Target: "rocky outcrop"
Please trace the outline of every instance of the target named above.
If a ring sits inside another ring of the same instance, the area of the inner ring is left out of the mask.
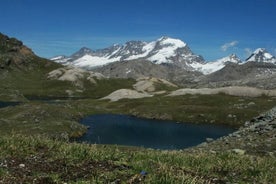
[[[126,89],[121,89],[116,91],[115,91],[109,95],[101,99],[105,100],[103,99],[108,99],[114,102],[115,101],[117,101],[121,99],[135,99],[149,97],[150,97],[154,96],[146,93],[140,93],[134,90]]]
[[[190,89],[191,88],[180,89],[172,92],[167,96],[176,96],[190,94],[200,94],[204,95],[217,94],[221,93],[234,96],[241,96],[254,97],[258,97],[263,95],[270,96],[276,96],[276,90],[266,90],[249,87],[231,86],[232,87],[213,88],[208,88]]]
[[[11,66],[22,67],[22,65],[28,65],[31,58],[35,57],[34,52],[33,54],[32,50],[25,46],[24,46],[22,42],[14,38],[11,38],[7,36],[0,33],[0,69],[2,69],[7,68]]]
[[[192,151],[206,151],[214,153],[222,151],[229,151],[238,154],[259,154],[263,155],[276,156],[276,106],[269,111],[262,114],[255,118],[250,121],[245,122],[244,126],[239,129],[233,133],[227,136],[223,137],[211,142],[206,142],[192,149]]]
[[[200,77],[197,85],[201,87],[207,87],[212,88],[217,87],[232,86],[236,85],[241,86],[247,86],[260,88],[265,89],[276,89],[276,65],[271,63],[257,62],[252,61],[241,65],[242,64],[229,63],[223,68],[220,70],[205,76]]]
[[[163,79],[156,78],[152,77],[142,77],[137,79],[137,83],[134,84],[133,87],[136,91],[143,92],[147,92],[151,93],[156,92],[158,93],[157,88],[158,85],[163,85],[164,87],[168,87],[177,88],[177,85],[174,84],[170,82]]]
[[[84,70],[79,68],[71,67],[62,67],[64,68],[59,68],[48,73],[48,79],[73,82],[72,83],[76,86],[81,87],[83,86],[83,80],[87,80],[94,84],[96,84],[96,82],[94,78],[99,79],[101,79],[105,78],[102,74]]]

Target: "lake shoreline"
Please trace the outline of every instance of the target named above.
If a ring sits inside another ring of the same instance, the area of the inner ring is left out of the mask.
[[[88,116],[80,121],[81,124],[90,127],[84,135],[77,140],[81,142],[82,141],[93,144],[107,144],[126,145],[157,149],[182,149],[194,146],[199,144],[207,139],[216,139],[222,136],[224,136],[235,131],[236,130],[223,125],[202,124],[188,123],[181,123],[172,121],[158,120],[140,118],[128,115],[104,114],[93,114],[95,115]]]

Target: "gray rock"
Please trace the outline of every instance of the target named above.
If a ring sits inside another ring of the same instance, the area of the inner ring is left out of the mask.
[[[251,106],[255,105],[255,103],[254,102],[250,102],[246,105]]]
[[[214,139],[212,138],[206,138],[206,140],[208,143],[214,141]]]
[[[245,150],[239,149],[235,148],[237,149],[234,149],[230,150],[234,153],[238,154],[239,155],[243,155],[247,152]]]

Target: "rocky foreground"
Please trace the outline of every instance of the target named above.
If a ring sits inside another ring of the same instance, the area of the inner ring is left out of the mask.
[[[250,121],[245,122],[245,124],[235,132],[227,136],[217,139],[219,140],[206,139],[206,142],[192,149],[192,151],[206,151],[214,153],[227,150],[239,154],[254,154],[261,155],[276,156],[276,106],[269,111],[258,116]]]

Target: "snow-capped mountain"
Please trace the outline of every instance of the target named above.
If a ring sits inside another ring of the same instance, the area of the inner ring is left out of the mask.
[[[252,62],[269,63],[276,64],[276,60],[275,56],[273,56],[264,49],[260,48],[259,48],[255,50],[248,59],[244,62],[236,55],[235,54],[231,54],[231,55],[218,60],[209,62],[201,63],[194,63],[190,64],[192,68],[193,68],[197,71],[199,71],[206,75],[209,74],[213,73],[220,70],[225,67],[228,63],[232,63],[241,65],[246,63],[248,62]]]
[[[260,62],[271,63],[276,64],[276,60],[275,56],[273,56],[269,53],[263,48],[259,48],[255,50],[246,60],[246,62],[252,62],[250,61],[256,62]]]
[[[142,59],[150,61],[156,64],[173,64],[185,69],[192,70],[190,65],[193,63],[204,63],[204,59],[200,56],[194,54],[190,49],[187,44],[180,40],[167,37],[161,37],[160,39],[148,43],[140,41],[133,41],[127,42],[123,45],[114,45],[108,48],[96,50],[94,51],[87,48],[83,48],[71,56],[66,58],[62,57],[60,60],[56,57],[51,60],[65,64],[70,64],[74,65],[78,67],[89,69],[96,67],[102,66],[110,63],[118,61],[133,60]]]
[[[151,62],[154,64],[161,64],[172,65],[186,71],[193,71],[200,72],[206,75],[217,71],[222,69],[229,63],[240,64],[240,65],[251,61],[269,63],[276,64],[276,58],[269,53],[265,49],[257,48],[253,54],[244,62],[243,62],[234,54],[215,61],[205,62],[203,58],[199,55],[194,54],[185,42],[181,41],[182,40],[166,37],[162,37],[157,40],[151,42],[135,41],[131,41],[127,42],[123,45],[116,44],[107,48],[102,49],[94,50],[84,47],[69,57],[61,56],[52,58],[53,61],[66,65],[71,65],[85,69],[89,69],[98,68],[111,63],[116,62],[125,61],[142,60]]]
[[[72,59],[67,57],[63,55],[62,56],[58,56],[51,58],[52,61],[62,64],[67,64],[68,60]]]
[[[228,56],[217,60],[216,61],[201,63],[192,63],[191,66],[196,70],[201,72],[206,75],[207,74],[209,74],[219,70],[225,67],[227,65],[225,64],[232,63],[240,64],[243,62],[234,54],[232,54]]]

